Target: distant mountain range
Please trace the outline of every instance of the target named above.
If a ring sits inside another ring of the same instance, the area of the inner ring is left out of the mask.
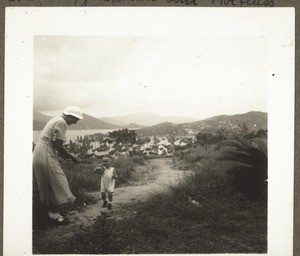
[[[165,135],[169,134],[180,135],[186,134],[190,132],[194,133],[201,132],[213,133],[214,132],[221,128],[227,128],[232,129],[236,128],[241,125],[245,124],[249,130],[267,129],[267,113],[263,112],[253,112],[255,111],[243,114],[231,115],[222,115],[213,117],[206,119],[200,121],[180,124],[163,123],[158,125],[153,126],[144,128],[137,130],[138,133],[145,136],[158,135]]]
[[[180,124],[184,129],[188,129],[197,130],[205,132],[213,132],[221,128],[226,128],[224,127],[233,128],[237,126],[245,124],[250,130],[267,129],[267,113],[263,112],[253,111],[252,112],[248,112],[244,114],[230,115],[224,115],[216,116],[200,121],[184,124]]]
[[[72,125],[67,129],[72,130],[114,129],[133,128],[138,128],[137,133],[146,136],[155,135],[159,136],[168,134],[181,135],[191,132],[214,132],[221,128],[234,128],[244,124],[251,130],[267,129],[267,113],[263,112],[256,112],[252,111],[244,114],[230,115],[224,115],[216,116],[199,121],[185,122],[177,124],[172,122],[166,121],[147,127],[140,125],[135,122],[128,123],[127,125],[121,125],[122,121],[119,125],[107,122],[107,118],[103,120],[83,113],[84,119],[79,121],[76,125]],[[41,130],[52,117],[44,115],[38,112],[33,112],[33,130]],[[156,120],[160,119],[163,120],[163,117],[155,114],[147,114],[146,112],[144,121],[152,116]],[[141,113],[134,115],[129,115],[132,117],[140,117],[135,119],[142,121],[143,118]],[[184,120],[184,118],[178,117],[171,117],[175,120]],[[130,120],[127,115],[125,118],[117,117],[121,120]],[[111,118],[112,121],[117,119]],[[185,120],[192,120],[188,118]],[[148,123],[152,123],[149,120]]]
[[[124,126],[130,123],[134,123],[139,124],[145,126],[151,126],[166,122],[177,124],[198,121],[198,119],[192,118],[173,116],[162,116],[158,114],[152,113],[132,113],[134,114],[122,115],[124,116],[104,117],[100,117],[99,119],[112,124]]]
[[[98,118],[85,114],[83,114],[84,119],[79,121],[76,125],[73,124],[67,129],[72,130],[81,130],[112,129],[134,128],[141,128],[146,126],[142,126],[135,123],[130,123],[126,125],[122,126],[123,125],[117,125],[109,123],[106,122]],[[52,117],[53,116],[48,116],[34,110],[33,115],[33,130],[42,130],[45,125]]]
[[[178,135],[183,135],[187,133],[183,127],[181,127],[181,125],[168,122],[165,122],[160,124],[148,127],[143,128],[138,130],[137,131],[138,134],[146,136],[152,136],[154,135],[159,136],[163,136],[168,134],[171,135],[171,134]]]

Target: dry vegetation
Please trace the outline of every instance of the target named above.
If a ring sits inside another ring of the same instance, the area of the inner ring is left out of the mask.
[[[91,227],[81,230],[72,241],[49,248],[44,244],[44,253],[82,253],[86,254],[143,253],[267,253],[267,223],[266,180],[267,168],[266,164],[267,158],[266,152],[261,145],[266,145],[266,141],[254,144],[240,140],[226,144],[215,144],[186,149],[176,153],[175,162],[177,169],[188,169],[193,171],[192,175],[181,181],[178,185],[170,187],[168,192],[154,195],[150,200],[145,203],[123,205],[124,209],[129,208],[137,212],[134,218],[120,220],[116,223],[109,219],[97,222]],[[64,164],[71,188],[79,200],[77,207],[83,202],[87,202],[91,199],[85,197],[85,191],[94,191],[99,189],[99,184],[96,180],[89,165],[76,165]],[[139,179],[134,173],[135,166],[143,164],[143,158],[136,158],[125,157],[119,159],[115,163],[122,178],[118,186],[123,185],[133,179]],[[246,191],[238,189],[241,184],[253,184]],[[240,158],[242,153],[245,159]],[[257,159],[262,159],[258,164]]]

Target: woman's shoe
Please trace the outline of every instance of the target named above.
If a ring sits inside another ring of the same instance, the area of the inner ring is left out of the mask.
[[[58,218],[54,219],[49,217],[48,219],[50,224],[55,225],[67,225],[71,222],[66,218],[64,218],[64,217],[60,215]]]

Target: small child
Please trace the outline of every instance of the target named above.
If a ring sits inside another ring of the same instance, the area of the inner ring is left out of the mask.
[[[107,207],[108,211],[112,209],[113,194],[115,185],[115,181],[118,177],[114,167],[111,167],[111,159],[108,157],[104,157],[102,161],[103,165],[98,165],[94,170],[94,172],[99,172],[101,175],[101,195],[103,202],[102,208],[103,206],[103,208]],[[108,196],[108,201],[106,200],[106,196]]]

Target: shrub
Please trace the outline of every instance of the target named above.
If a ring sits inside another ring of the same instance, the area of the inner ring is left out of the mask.
[[[216,145],[205,145],[203,146],[199,146],[194,148],[186,149],[176,153],[176,155],[179,160],[176,164],[177,168],[187,170],[197,170],[199,166],[202,166],[203,162],[204,162],[211,159],[213,162],[217,154],[217,152],[220,150],[221,146],[218,146],[216,150]],[[212,163],[211,166],[215,166],[215,163]]]
[[[137,156],[135,155],[130,158],[131,160],[134,164],[142,165],[146,164],[144,163],[145,157],[143,156]]]
[[[267,184],[267,158],[266,141],[260,140],[253,140],[249,142],[244,140],[233,140],[225,142],[224,143],[227,147],[221,154],[219,158],[221,160],[227,160],[234,161],[240,164],[231,168],[226,169],[226,173],[231,176],[232,189],[234,193],[240,193],[244,194],[247,198],[252,200],[256,200],[260,199],[263,194],[266,194]]]
[[[133,172],[135,171],[134,168],[136,164],[132,161],[131,157],[127,156],[120,155],[120,156],[113,160],[112,165],[113,166],[114,166],[118,174],[119,178],[120,179],[116,180],[116,186],[118,186],[121,184],[126,184],[131,179],[132,175]],[[138,159],[134,157],[133,159],[137,160],[135,159]]]
[[[81,163],[82,164],[65,163],[61,163],[62,168],[64,171],[67,177],[69,184],[73,191],[83,190],[88,191],[94,191],[99,190],[100,186],[100,182],[99,179],[97,179],[95,174],[93,170],[93,166],[94,165]]]

